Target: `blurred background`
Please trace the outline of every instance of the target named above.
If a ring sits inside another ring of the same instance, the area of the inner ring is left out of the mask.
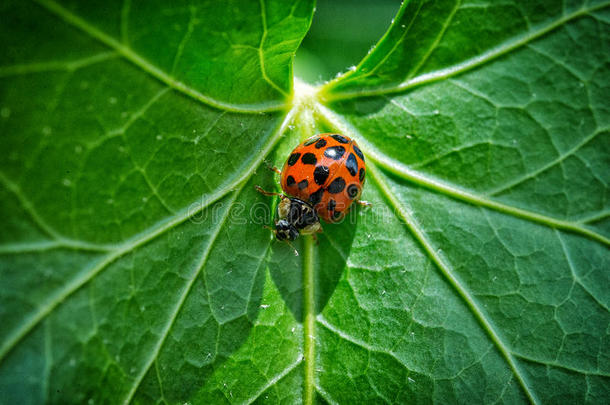
[[[311,28],[304,40],[296,55],[294,67],[294,74],[301,79],[312,84],[318,84],[332,79],[339,73],[345,72],[351,66],[355,66],[377,42],[389,27],[392,19],[398,11],[401,1],[395,0],[318,0]]]

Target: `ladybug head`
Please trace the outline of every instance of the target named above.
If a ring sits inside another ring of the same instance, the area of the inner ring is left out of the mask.
[[[296,227],[284,219],[279,219],[275,225],[275,232],[277,240],[284,240],[293,241],[299,236],[299,232]]]
[[[275,233],[278,240],[284,240],[293,241],[301,234],[312,234],[321,231],[319,218],[311,204],[297,198],[284,196],[278,205],[276,227]]]

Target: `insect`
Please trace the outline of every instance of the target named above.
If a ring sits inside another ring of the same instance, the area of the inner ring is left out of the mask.
[[[322,231],[319,219],[329,223],[338,222],[344,217],[352,203],[356,201],[362,205],[371,205],[359,200],[365,180],[366,171],[365,158],[355,141],[343,135],[327,133],[313,136],[309,138],[295,148],[289,156],[281,171],[274,167],[270,168],[281,176],[281,186],[284,194],[268,192],[257,186],[257,190],[266,195],[278,195],[281,199],[278,206],[274,232],[278,240],[294,241],[300,234],[311,234],[315,237],[315,233]]]

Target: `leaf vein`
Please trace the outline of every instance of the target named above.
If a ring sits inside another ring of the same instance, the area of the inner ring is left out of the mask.
[[[434,41],[431,44],[429,48],[416,66],[408,73],[407,77],[407,81],[418,73],[421,68],[426,62],[437,47],[451,23],[460,6],[462,1],[458,0],[444,22],[443,25]]]
[[[522,389],[532,404],[540,403],[530,389],[530,385],[527,381],[524,374],[516,362],[510,350],[499,335],[493,322],[488,318],[481,308],[479,304],[453,272],[453,270],[447,260],[439,255],[429,239],[415,219],[399,202],[395,195],[387,184],[382,178],[375,165],[369,163],[369,172],[390,204],[395,208],[397,213],[404,222],[407,228],[418,242],[434,263],[465,304],[496,347],[517,379]]]
[[[576,272],[571,256],[569,253],[563,237],[561,235],[559,231],[555,230],[555,233],[559,241],[564,255],[568,264],[572,277],[576,283],[578,283],[589,296],[602,308],[607,312],[610,312],[610,309],[594,295],[592,291],[585,285]]]
[[[7,245],[0,245],[0,253],[3,249],[10,253],[17,253],[21,251],[34,251],[47,250],[50,248],[63,247],[76,250],[95,251],[105,252],[116,248],[116,245],[97,244],[70,239],[61,234],[48,224],[36,210],[32,202],[28,200],[18,185],[7,178],[4,173],[0,172],[0,183],[13,194],[14,194],[24,210],[29,216],[37,227],[51,238],[51,241],[29,242],[19,243]]]
[[[513,188],[539,175],[549,169],[561,163],[568,158],[573,155],[590,142],[599,134],[599,131],[593,131],[592,133],[584,138],[568,150],[562,153],[555,159],[541,166],[535,170],[529,173],[527,173],[507,183],[488,191],[488,195],[495,196]]]
[[[598,372],[594,372],[573,367],[562,365],[555,362],[548,362],[530,357],[522,354],[517,353],[513,353],[515,357],[517,357],[525,361],[550,367],[558,368],[564,370],[590,376],[596,376],[600,377],[609,378],[610,374],[606,373]]]
[[[321,315],[319,315],[316,320],[317,323],[323,326],[328,330],[333,333],[340,338],[346,341],[362,348],[368,351],[382,354],[390,356],[406,369],[409,370],[409,369],[403,362],[394,352],[381,349],[382,348],[375,347],[361,340],[351,336],[330,323]]]
[[[36,62],[0,67],[0,78],[30,74],[35,73],[42,73],[56,71],[73,71],[92,65],[118,57],[118,53],[114,51],[107,51],[79,59],[64,61],[52,61]]]
[[[304,240],[303,275],[304,322],[303,332],[305,368],[304,385],[304,404],[309,405],[313,404],[314,400],[315,374],[315,343],[316,338],[315,317],[315,295],[314,252],[313,241],[311,235]]]
[[[286,96],[287,95],[286,91],[276,84],[267,74],[265,63],[264,48],[266,39],[268,34],[268,30],[266,17],[266,13],[265,0],[259,0],[260,5],[261,9],[261,19],[263,31],[259,45],[257,49],[258,53],[261,72],[265,81],[281,94]]]
[[[245,404],[250,404],[257,400],[265,391],[271,387],[276,384],[302,363],[303,357],[301,354],[296,360],[296,361],[289,365],[283,370],[279,373],[273,377],[251,397],[243,402]]]
[[[129,18],[131,7],[131,0],[123,0],[121,11],[120,22],[120,28],[121,42],[126,45],[129,43]]]
[[[315,388],[318,393],[323,398],[330,404],[333,405],[339,405],[339,402],[338,402],[331,397],[330,394],[317,384],[316,384]]]
[[[369,54],[360,62],[355,70],[350,70],[345,74],[331,81],[323,87],[329,87],[335,82],[340,81],[344,83],[369,76],[376,72],[381,66],[394,52],[408,34],[414,22],[419,14],[424,3],[420,2],[417,9],[413,14],[408,25],[393,46],[386,54],[373,68],[361,75],[350,77],[363,66],[370,56]],[[399,11],[392,25],[398,24],[409,3],[409,1],[403,2]],[[380,43],[388,38],[391,29],[381,38]]]
[[[359,90],[339,92],[334,94],[325,92],[325,100],[338,100],[400,92],[420,85],[445,79],[462,73],[488,63],[500,57],[533,41],[571,21],[578,18],[589,15],[593,12],[610,6],[610,2],[606,2],[589,8],[584,8],[562,16],[556,20],[541,26],[536,27],[536,29],[525,34],[511,39],[479,55],[447,67],[419,75],[397,84],[393,83],[385,86],[381,86],[369,89],[364,88]]]
[[[251,113],[280,110],[284,107],[284,103],[272,102],[265,102],[254,104],[237,104],[229,103],[217,100],[198,91],[179,81],[167,73],[152,64],[129,47],[119,42],[107,34],[96,28],[89,23],[52,0],[32,0],[65,22],[75,27],[114,50],[130,62],[163,83],[193,99],[210,106],[234,112]]]
[[[122,402],[127,405],[131,400],[136,391],[152,364],[157,358],[173,325],[177,318],[188,296],[195,281],[201,273],[208,259],[210,253],[219,235],[221,230],[229,217],[232,206],[243,187],[244,183],[234,192],[221,219],[210,237],[209,241],[186,284],[183,289],[161,333],[158,341],[153,349],[149,358],[145,360],[144,364],[140,372],[136,377],[133,385],[130,389],[126,397]]]
[[[193,209],[193,204],[183,209],[173,216],[158,222],[154,225],[120,245],[91,268],[86,270],[70,281],[62,290],[50,297],[36,313],[26,319],[24,323],[13,332],[8,337],[0,347],[0,363],[13,348],[60,304],[67,298],[87,283],[106,267],[122,256],[147,243],[162,234],[187,220],[227,194],[235,187],[248,180],[262,160],[277,142],[292,120],[297,111],[293,108],[286,115],[266,144],[261,148],[260,153],[253,161],[251,166],[243,171],[242,176],[221,186],[213,193],[209,195]],[[0,172],[0,181],[5,180],[4,176]]]
[[[171,75],[174,75],[178,64],[182,56],[183,51],[186,44],[190,38],[194,30],[196,10],[195,6],[189,5],[189,11],[190,13],[188,22],[187,29],[179,44],[172,64]]]
[[[525,209],[499,202],[442,180],[432,178],[422,173],[415,171],[401,163],[385,155],[371,144],[352,126],[336,114],[324,106],[318,103],[316,109],[325,121],[334,128],[356,139],[367,152],[367,156],[381,167],[403,179],[426,188],[476,206],[482,206],[500,212],[550,227],[566,230],[583,235],[603,244],[610,246],[610,238],[604,236],[575,222],[563,220],[541,214]]]

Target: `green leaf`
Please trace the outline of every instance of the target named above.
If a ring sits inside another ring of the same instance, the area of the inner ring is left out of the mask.
[[[42,0],[34,3],[5,2],[0,9],[0,34],[5,50],[0,66],[0,213],[3,229],[0,243],[0,403],[279,403],[437,402],[442,403],[607,403],[610,399],[610,275],[610,40],[610,2],[404,2],[388,32],[353,71],[315,88],[292,78],[292,58],[311,21],[312,2],[202,2],[171,5],[129,1],[99,4]],[[367,181],[363,197],[374,205],[370,208],[355,207],[343,223],[325,226],[317,244],[308,236],[296,241],[299,257],[260,226],[272,222],[273,201],[254,191],[254,184],[272,190],[278,181],[262,160],[281,166],[291,149],[305,136],[333,130],[356,139],[367,156]]]

